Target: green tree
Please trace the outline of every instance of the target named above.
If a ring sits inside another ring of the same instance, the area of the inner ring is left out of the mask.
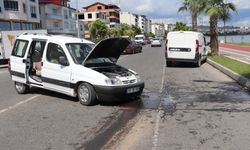
[[[224,28],[224,37],[225,43],[227,42],[226,35],[226,22],[230,20],[231,18],[230,10],[234,11],[238,13],[236,8],[234,4],[230,3],[223,3],[222,6],[222,15],[221,13],[220,18],[223,22]]]
[[[131,27],[127,24],[122,23],[119,28],[118,31],[120,36],[122,36],[126,35],[126,31],[131,29]]]
[[[93,41],[97,42],[101,40],[107,36],[108,32],[108,27],[105,22],[104,22],[100,20],[97,20],[95,21],[89,25],[89,30],[91,34],[91,39],[92,37]]]
[[[173,31],[191,31],[191,28],[186,25],[185,23],[181,22],[176,22],[175,29],[174,27]]]
[[[145,32],[144,35],[146,37],[155,37],[155,35],[151,32]]]
[[[197,16],[198,18],[199,13],[201,13],[204,8],[205,4],[205,0],[183,0],[182,5],[178,10],[178,12],[189,11],[191,13],[192,19],[192,30],[194,31],[198,31]]]
[[[118,36],[118,30],[115,28],[108,28],[108,36],[110,37],[114,37]]]
[[[236,11],[236,8],[234,4],[232,3],[225,3],[224,0],[208,0],[205,8],[204,9],[205,13],[206,13],[209,15],[210,19],[210,44],[211,50],[213,55],[218,55],[219,53],[218,35],[218,19],[220,19],[224,16],[225,17],[224,19],[228,17],[230,13],[229,12],[230,10],[235,11]]]
[[[135,34],[136,35],[143,33],[142,32],[140,28],[134,25],[131,26],[131,27]]]

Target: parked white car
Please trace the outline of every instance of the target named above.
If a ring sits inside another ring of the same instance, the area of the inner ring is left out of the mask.
[[[208,53],[207,49],[206,48],[206,41],[204,36],[202,33],[196,32],[184,31],[186,32],[181,31],[177,31],[175,32],[170,32],[168,33],[165,47],[165,52],[166,62],[167,66],[171,66],[173,62],[177,61],[180,62],[191,62],[195,63],[197,67],[200,67],[202,61],[206,61]]]
[[[161,42],[159,38],[153,38],[151,43],[151,47],[161,47],[161,45],[162,47]]]
[[[129,45],[129,40],[122,38],[111,38],[103,40],[92,49],[85,40],[77,38],[61,36],[55,36],[26,34],[18,37],[15,43],[10,60],[10,69],[11,77],[15,84],[16,91],[21,94],[26,93],[30,87],[37,87],[61,93],[78,98],[81,104],[86,105],[92,105],[99,101],[108,101],[121,100],[125,98],[136,97],[140,96],[144,87],[144,83],[136,72],[118,65],[116,63],[125,48]]]

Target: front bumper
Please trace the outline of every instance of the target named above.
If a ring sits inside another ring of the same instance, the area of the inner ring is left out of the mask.
[[[144,82],[140,82],[132,85],[118,86],[94,86],[94,88],[95,90],[99,101],[108,102],[120,101],[124,100],[128,100],[130,98],[140,96],[144,88]],[[138,91],[131,93],[127,93],[127,90],[133,88],[139,88],[139,91]]]

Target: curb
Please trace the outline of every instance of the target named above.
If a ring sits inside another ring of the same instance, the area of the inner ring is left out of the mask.
[[[243,87],[248,89],[249,92],[250,90],[250,79],[248,79],[245,77],[244,77],[233,71],[215,62],[210,59],[207,59],[207,63],[208,63],[214,67],[215,68],[219,70],[236,81],[237,82],[242,86],[243,86]]]

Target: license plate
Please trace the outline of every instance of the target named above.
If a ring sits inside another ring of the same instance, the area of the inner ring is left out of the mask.
[[[127,92],[127,94],[135,93],[139,91],[140,89],[140,87],[134,87],[132,88],[128,88],[126,92]]]

